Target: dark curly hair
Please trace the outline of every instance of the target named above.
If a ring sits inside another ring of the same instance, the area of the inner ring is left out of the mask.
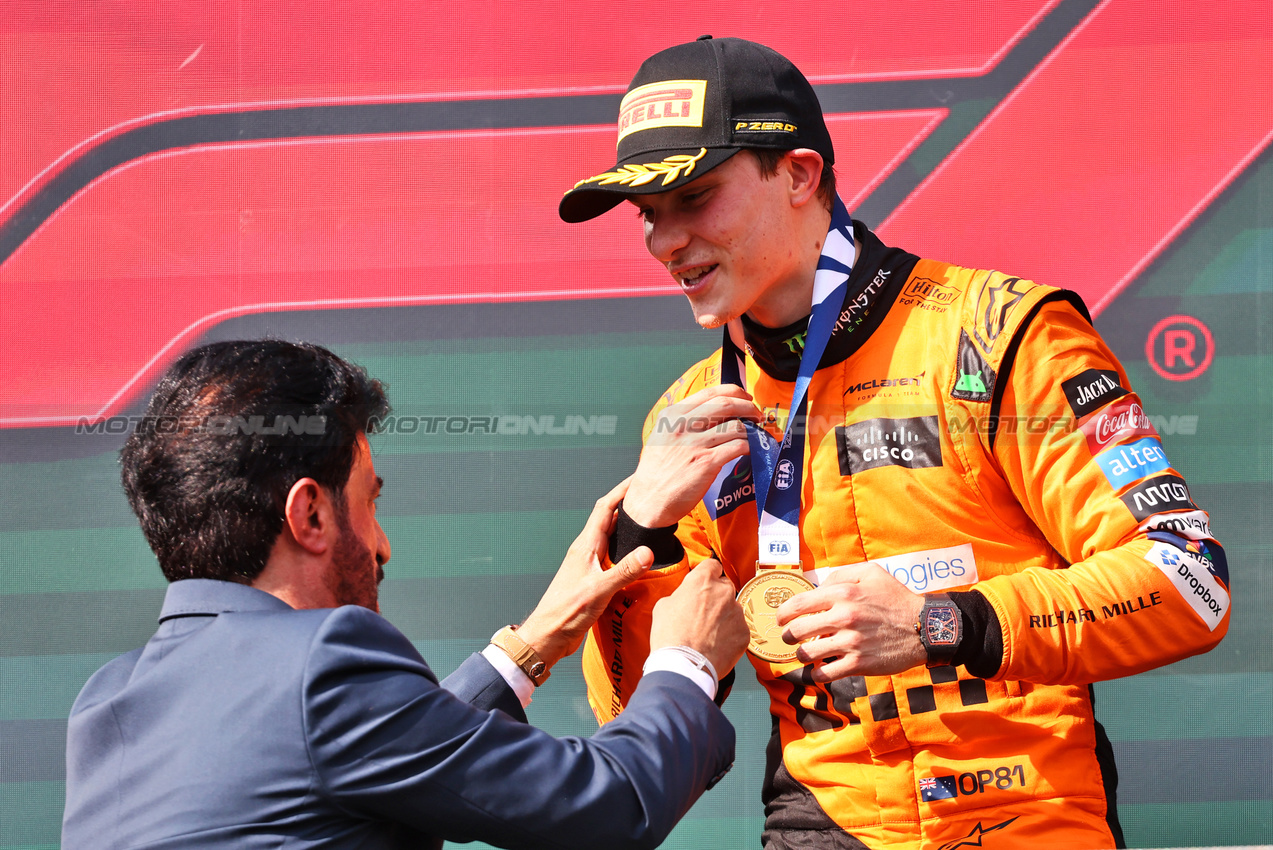
[[[390,412],[383,384],[321,346],[273,340],[219,342],[197,348],[182,356],[161,379],[143,418],[121,451],[122,482],[129,502],[167,580],[202,578],[251,582],[262,571],[283,526],[286,495],[297,480],[308,476],[330,490],[340,506],[354,461],[357,438]]]

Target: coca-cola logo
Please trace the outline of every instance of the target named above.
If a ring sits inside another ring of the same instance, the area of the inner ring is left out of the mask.
[[[1132,395],[1119,400],[1081,424],[1080,428],[1085,434],[1090,451],[1095,455],[1111,444],[1136,437],[1158,437],[1157,432],[1136,397]]]

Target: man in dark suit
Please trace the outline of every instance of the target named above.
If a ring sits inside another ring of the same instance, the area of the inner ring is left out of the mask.
[[[691,805],[732,763],[735,733],[714,702],[717,678],[734,666],[747,640],[743,616],[717,563],[708,562],[653,615],[651,652],[643,682],[623,716],[589,739],[556,739],[526,724],[523,708],[555,662],[574,651],[613,593],[648,567],[654,556],[645,548],[603,571],[608,535],[624,484],[602,498],[535,611],[521,626],[506,628],[441,684],[405,637],[378,615],[377,587],[391,549],[374,513],[381,486],[365,435],[389,411],[382,387],[364,372],[316,346],[269,341],[218,343],[189,352],[165,376],[121,455],[125,491],[170,584],[156,633],[146,646],[106,665],[86,683],[69,718],[64,848],[163,847],[439,847],[444,840],[480,840],[503,847],[653,847]]]

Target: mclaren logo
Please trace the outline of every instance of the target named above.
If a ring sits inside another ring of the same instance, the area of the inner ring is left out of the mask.
[[[1018,818],[1014,817],[989,827],[983,827],[979,821],[967,836],[942,845],[938,850],[956,850],[963,847],[983,847],[982,837],[988,834],[1003,829]]]

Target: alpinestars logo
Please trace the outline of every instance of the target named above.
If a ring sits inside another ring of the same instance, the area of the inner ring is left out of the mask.
[[[898,466],[913,469],[942,466],[940,431],[937,415],[902,419],[875,419],[837,427],[836,434],[839,463],[842,475],[852,475],[867,470],[887,466]]]
[[[942,845],[938,850],[955,850],[962,847],[983,847],[982,838],[987,834],[1003,829],[1019,818],[1014,817],[989,827],[983,827],[979,821],[967,836]]]
[[[979,295],[974,315],[978,322],[973,330],[976,340],[984,351],[991,351],[998,337],[1007,324],[1007,317],[1017,303],[1022,300],[1029,290],[1029,284],[1016,277],[999,278],[983,288]]]

